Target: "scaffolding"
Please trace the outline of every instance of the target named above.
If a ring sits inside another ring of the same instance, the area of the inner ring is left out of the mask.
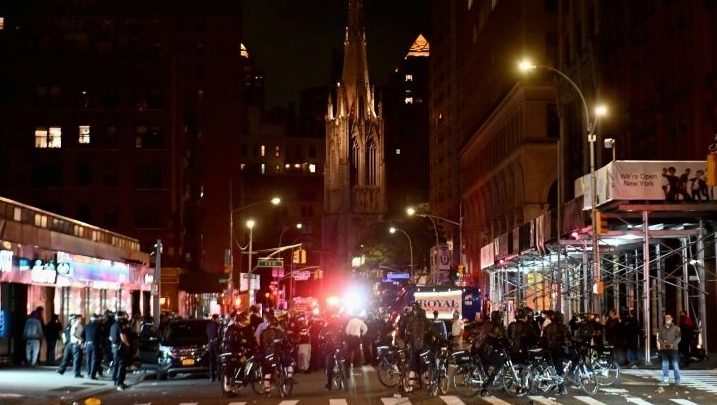
[[[564,236],[534,243],[532,247],[513,254],[505,253],[487,268],[491,308],[500,308],[506,312],[506,319],[512,319],[514,309],[527,306],[537,310],[560,310],[568,320],[572,315],[589,312],[603,314],[613,308],[624,314],[629,309],[636,309],[645,332],[642,344],[645,361],[650,362],[654,339],[664,314],[685,310],[696,322],[699,344],[708,351],[708,326],[713,325],[717,314],[707,312],[707,299],[717,296],[717,205],[711,202],[698,204],[634,204],[616,202],[600,208],[601,218],[607,220],[598,233],[592,226],[576,226],[575,220],[554,234]],[[595,281],[593,257],[599,257],[600,280]],[[594,234],[598,237],[598,255],[592,255]],[[532,226],[548,222],[544,218]],[[572,213],[573,218],[580,217],[579,213]]]

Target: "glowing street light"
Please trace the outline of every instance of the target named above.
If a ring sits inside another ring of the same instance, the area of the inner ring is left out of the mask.
[[[595,169],[595,146],[596,136],[594,132],[597,122],[597,118],[607,114],[607,107],[600,105],[595,108],[592,122],[587,104],[584,97],[583,93],[573,80],[563,72],[555,68],[545,65],[538,65],[526,60],[519,63],[520,70],[525,71],[541,68],[548,70],[557,74],[571,85],[578,95],[582,103],[584,111],[586,126],[587,138],[590,148],[591,207],[593,234],[592,243],[592,251],[595,285],[599,285],[600,281],[600,268],[598,235],[596,234],[597,214],[597,183]],[[594,308],[596,311],[600,308]]]

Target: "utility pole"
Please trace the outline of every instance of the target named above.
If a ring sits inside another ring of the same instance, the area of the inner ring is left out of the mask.
[[[153,299],[153,321],[156,327],[159,327],[161,311],[160,305],[161,295],[161,264],[162,244],[161,239],[157,239],[155,246],[155,250],[154,254],[155,258],[155,266],[154,281],[153,290],[154,294]]]

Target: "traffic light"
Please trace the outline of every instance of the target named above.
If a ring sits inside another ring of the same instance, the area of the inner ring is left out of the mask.
[[[299,264],[297,263],[301,263],[301,250],[294,250],[293,253],[292,263]]]
[[[314,278],[315,280],[324,278],[323,277],[323,271],[321,269],[317,269],[314,273]]]
[[[300,263],[302,264],[306,264],[306,251],[305,249],[301,249],[299,250],[300,254]]]
[[[607,218],[599,211],[595,211],[595,219],[594,229],[596,235],[601,235],[607,233],[609,230],[609,226]]]

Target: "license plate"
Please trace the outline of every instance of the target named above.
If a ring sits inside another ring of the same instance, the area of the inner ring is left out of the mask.
[[[182,361],[182,365],[185,366],[191,366],[195,364],[195,363],[194,359],[183,359]]]

